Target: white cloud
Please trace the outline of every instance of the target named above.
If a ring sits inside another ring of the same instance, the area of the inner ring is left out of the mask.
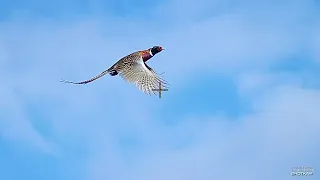
[[[292,179],[290,174],[292,166],[310,166],[317,169],[320,165],[316,160],[316,152],[320,150],[320,145],[318,141],[320,122],[320,113],[318,112],[320,92],[316,90],[309,90],[294,86],[278,86],[265,95],[254,101],[255,111],[237,121],[215,118],[194,118],[184,121],[176,127],[164,127],[160,130],[162,141],[156,141],[160,144],[142,154],[136,154],[136,158],[132,161],[124,161],[124,157],[116,153],[119,149],[108,150],[116,144],[108,143],[104,146],[99,146],[93,158],[89,163],[89,179],[104,179],[108,178],[127,179],[197,179],[258,179]],[[197,138],[191,145],[183,148],[175,148],[170,142],[179,143],[180,139],[175,134],[180,134],[191,139]],[[149,134],[141,138],[150,140],[158,135]]]
[[[309,77],[313,74],[311,73],[307,74],[308,76],[301,77],[300,73],[299,75],[298,75],[293,72],[281,72],[283,71],[273,73],[268,71],[261,71],[253,70],[250,72],[244,72],[235,77],[235,83],[237,84],[239,93],[243,96],[253,98],[261,96],[261,94],[264,94],[269,92],[271,88],[276,87],[282,84],[286,84],[291,83],[289,84],[301,86],[306,82],[311,81],[308,83],[312,84],[314,80],[314,79]]]
[[[34,147],[46,153],[52,154],[56,154],[57,152],[53,144],[45,139],[41,134],[39,134],[32,124],[28,119],[26,115],[25,108],[22,101],[18,99],[19,97],[3,79],[1,79],[3,87],[7,88],[0,88],[0,100],[1,98],[0,105],[1,110],[0,117],[0,133],[1,137],[10,140],[14,140],[19,142],[23,142],[23,143],[30,147]]]

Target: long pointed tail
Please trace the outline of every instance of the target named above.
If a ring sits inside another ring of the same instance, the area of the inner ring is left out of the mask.
[[[106,70],[104,71],[98,75],[88,80],[82,81],[83,82],[78,82],[70,81],[62,79],[60,82],[66,83],[77,84],[86,84],[96,80],[109,73],[111,74],[109,75],[113,75],[114,73],[113,71],[109,72],[109,70]]]

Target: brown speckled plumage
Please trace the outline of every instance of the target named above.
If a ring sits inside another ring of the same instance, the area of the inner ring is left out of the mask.
[[[145,62],[152,58],[154,55],[162,51],[164,49],[160,46],[155,46],[146,50],[138,51],[130,54],[122,58],[109,68],[98,75],[88,80],[80,82],[74,82],[70,81],[62,80],[62,82],[76,84],[86,84],[90,82],[94,81],[107,74],[113,76],[118,75],[128,82],[135,83],[138,89],[150,95],[151,93],[155,94],[157,93],[151,90],[160,88],[159,85],[161,82],[161,88],[167,88],[167,82],[160,78],[159,74],[156,73],[152,68],[148,66]]]

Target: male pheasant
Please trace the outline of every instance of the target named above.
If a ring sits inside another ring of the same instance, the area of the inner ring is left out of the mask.
[[[153,69],[146,64],[146,62],[164,49],[160,46],[154,46],[154,47],[144,50],[134,52],[122,58],[109,68],[98,75],[90,79],[81,82],[77,82],[62,80],[62,82],[76,84],[86,84],[95,80],[96,80],[105,75],[108,74],[112,76],[120,75],[124,80],[128,82],[135,83],[138,89],[145,93],[150,95],[151,93],[156,94],[152,89],[167,88],[167,82],[161,78],[159,76]]]

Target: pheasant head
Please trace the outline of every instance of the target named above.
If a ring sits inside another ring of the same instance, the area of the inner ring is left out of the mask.
[[[158,53],[162,51],[163,49],[164,51],[164,48],[160,46],[155,46],[149,49],[151,55],[153,56]]]
[[[139,50],[140,55],[141,55],[144,62],[148,61],[150,59],[156,54],[162,51],[163,49],[164,51],[164,48],[160,46],[155,46],[146,50],[140,51]]]

